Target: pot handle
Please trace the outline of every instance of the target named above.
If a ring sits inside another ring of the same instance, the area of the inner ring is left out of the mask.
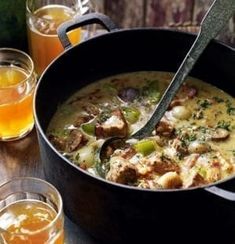
[[[205,188],[205,190],[224,199],[227,200],[231,201],[235,201],[235,193],[225,190],[215,186],[211,186],[213,187],[209,187]]]
[[[110,32],[118,29],[117,27],[111,19],[107,16],[97,12],[93,13],[91,13],[80,16],[72,20],[66,22],[60,25],[57,30],[58,36],[62,45],[63,45],[64,49],[68,49],[68,48],[72,47],[72,45],[68,37],[67,32],[82,26],[92,24],[99,24],[103,26],[106,30]]]

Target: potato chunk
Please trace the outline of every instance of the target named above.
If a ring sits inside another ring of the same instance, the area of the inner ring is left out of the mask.
[[[171,188],[178,188],[182,186],[182,180],[179,175],[175,172],[168,172],[163,175],[158,179],[157,183],[164,188],[170,189]]]

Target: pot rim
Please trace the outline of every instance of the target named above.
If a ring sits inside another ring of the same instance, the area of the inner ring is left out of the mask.
[[[109,181],[98,176],[93,175],[81,168],[65,157],[54,147],[47,137],[46,134],[42,128],[36,111],[37,95],[40,85],[43,81],[44,74],[48,72],[47,70],[61,57],[66,53],[70,51],[74,48],[81,45],[85,45],[91,41],[95,41],[97,39],[103,38],[104,36],[113,35],[117,33],[133,32],[148,31],[167,32],[172,34],[177,33],[190,37],[190,36],[196,38],[196,34],[183,31],[170,29],[160,27],[138,27],[132,28],[119,29],[96,36],[82,42],[66,49],[46,68],[40,77],[34,92],[33,105],[33,109],[36,128],[45,142],[56,155],[75,169],[79,171],[89,177],[92,177],[94,180],[104,184],[110,185],[113,187],[122,188],[126,190],[138,191],[147,192],[163,192],[161,193],[170,192],[181,192],[199,190],[205,189],[214,186],[221,184],[235,178],[235,175],[232,175],[216,182],[205,185],[187,188],[173,189],[148,189],[131,186]],[[232,47],[218,40],[212,40],[211,42],[222,47],[227,49],[235,54],[235,48]]]

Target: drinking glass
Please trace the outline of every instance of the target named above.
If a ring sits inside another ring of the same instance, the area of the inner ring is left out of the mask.
[[[33,94],[36,83],[36,78],[34,70],[34,65],[32,59],[25,53],[19,50],[10,48],[0,48],[0,140],[5,141],[9,140],[13,140],[21,138],[31,131],[34,125],[33,110],[32,102],[33,98]]]
[[[64,232],[63,228],[64,224],[64,219],[62,203],[62,199],[59,193],[54,186],[41,179],[29,177],[21,177],[19,178],[15,178],[5,183],[0,186],[0,243],[11,244],[29,244],[33,243],[38,244],[60,244],[64,243]]]
[[[59,25],[66,21],[71,20],[77,16],[81,14],[81,4],[80,0],[26,0],[26,14],[27,28],[28,42],[30,54],[35,64],[36,73],[40,76],[46,67],[64,50],[61,44],[56,31]],[[69,38],[72,44],[76,44],[80,42],[81,38],[81,29],[78,28],[68,33]]]

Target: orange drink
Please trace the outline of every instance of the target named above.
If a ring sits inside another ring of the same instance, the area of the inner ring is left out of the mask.
[[[18,178],[8,182],[1,186],[0,187],[0,194],[1,192],[1,188],[6,197],[4,200],[0,201],[0,205],[5,206],[0,211],[0,243],[15,244],[29,244],[33,243],[38,244],[64,244],[64,238],[62,204],[61,198],[57,190],[50,184],[42,180],[34,178],[25,178]],[[18,183],[18,186],[14,185]],[[14,199],[20,199],[15,201]],[[5,192],[8,191],[8,194]]]
[[[34,124],[32,104],[32,100],[34,89],[36,82],[36,78],[34,72],[34,68],[33,63],[30,57],[25,53],[18,50],[12,49],[2,48],[0,51],[0,140],[12,140],[17,139],[22,137],[32,130]]]
[[[70,0],[68,1],[63,1],[59,0],[55,1],[47,1],[45,6],[45,1],[37,0],[27,0],[27,23],[28,41],[30,53],[32,57],[35,64],[35,69],[38,75],[40,75],[53,59],[57,57],[63,50],[62,46],[56,32],[59,25],[66,21],[73,19],[78,14],[78,10],[77,1]],[[81,31],[79,28],[68,33],[69,38],[71,43],[75,44],[79,42],[81,38]]]

